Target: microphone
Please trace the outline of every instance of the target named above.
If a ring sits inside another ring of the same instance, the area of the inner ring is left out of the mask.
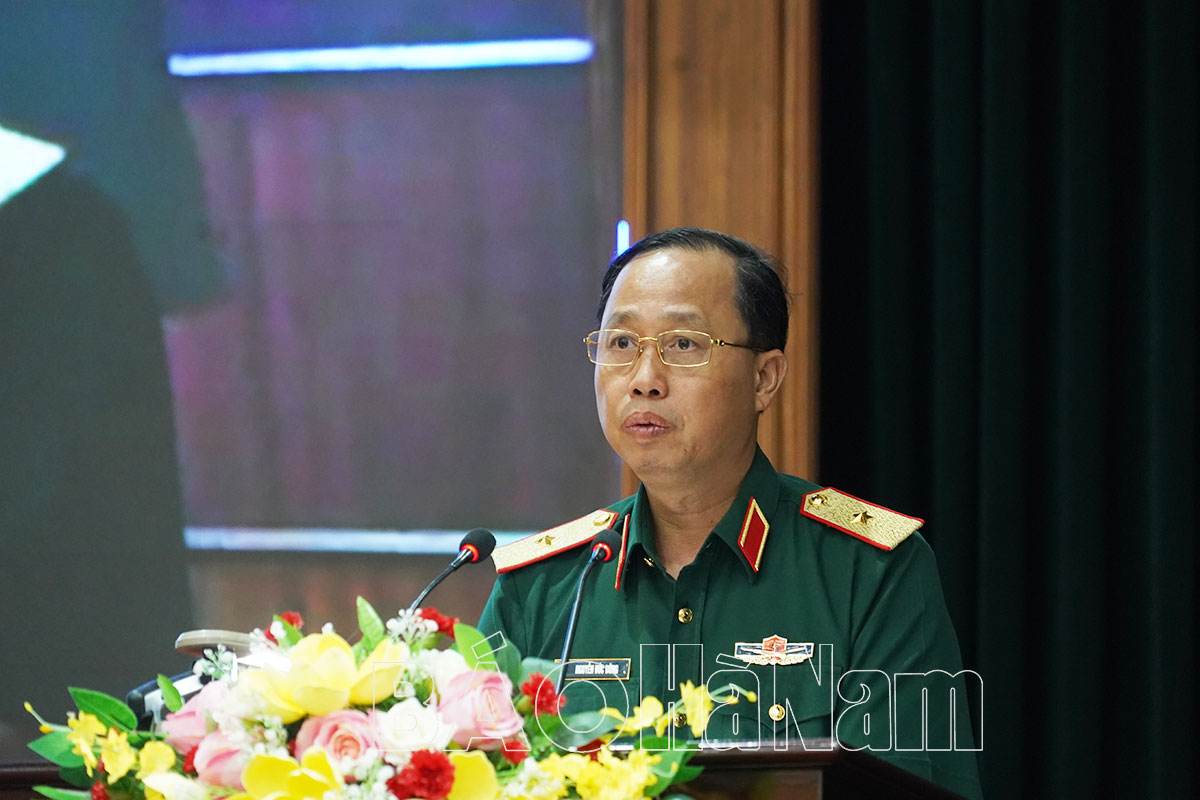
[[[459,552],[446,568],[420,593],[407,610],[411,612],[417,608],[433,589],[437,587],[446,577],[466,563],[476,563],[490,556],[495,547],[496,542],[495,537],[491,532],[483,528],[477,528],[468,532],[460,542]]]
[[[560,660],[561,668],[556,684],[555,693],[561,695],[566,676],[570,650],[573,642],[583,597],[584,584],[591,570],[598,564],[609,561],[621,544],[621,536],[614,528],[609,528],[592,538],[591,554],[580,576],[569,618]]]

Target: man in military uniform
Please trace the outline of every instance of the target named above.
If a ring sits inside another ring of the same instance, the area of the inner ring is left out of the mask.
[[[496,550],[494,557],[500,575],[479,625],[486,633],[499,632],[524,656],[559,658],[577,582],[595,534],[609,526],[622,533],[619,553],[588,578],[571,656],[565,693],[571,712],[609,705],[627,713],[650,694],[667,704],[680,700],[680,685],[688,681],[714,689],[733,683],[756,694],[715,708],[704,735],[707,740],[754,740],[771,747],[835,735],[848,747],[870,747],[874,754],[971,797],[980,795],[963,677],[958,645],[943,599],[932,551],[916,531],[921,521],[775,471],[756,443],[758,417],[771,404],[786,374],[787,302],[784,285],[768,256],[741,240],[711,230],[676,229],[647,237],[614,259],[604,276],[596,330],[588,338],[599,417],[608,442],[642,482],[636,494],[599,511]],[[678,736],[691,733],[681,702],[674,707]]]

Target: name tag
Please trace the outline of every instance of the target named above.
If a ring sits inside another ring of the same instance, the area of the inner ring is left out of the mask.
[[[629,680],[631,659],[627,658],[616,658],[614,659],[570,659],[565,666],[565,680]]]

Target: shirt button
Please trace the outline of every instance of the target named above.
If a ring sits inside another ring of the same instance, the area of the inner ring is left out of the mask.
[[[689,623],[694,619],[693,611],[687,607],[681,607],[677,614],[678,621],[683,624]]]
[[[773,704],[768,711],[769,716],[772,720],[777,722],[783,720],[786,714],[786,711],[783,705],[779,704]]]
[[[674,719],[674,723],[675,727],[680,728],[687,726],[687,718],[686,713],[680,712],[675,715]]]

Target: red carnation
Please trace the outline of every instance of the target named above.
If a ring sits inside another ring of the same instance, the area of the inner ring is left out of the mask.
[[[434,621],[438,627],[438,632],[447,636],[453,640],[454,638],[453,628],[460,620],[456,617],[452,617],[441,614],[435,607],[425,607],[420,609],[418,613],[421,618]]]
[[[187,773],[195,773],[196,771],[194,764],[195,757],[199,747],[198,745],[192,748],[185,754],[183,762],[183,771]]]
[[[556,693],[552,682],[542,674],[534,672],[520,687],[522,693],[532,701],[535,714],[557,714],[566,703],[566,699]]]
[[[449,794],[454,782],[454,766],[445,753],[431,750],[418,750],[413,753],[407,765],[395,775],[387,781],[387,786],[394,796],[401,799],[412,798],[423,798],[427,800],[444,800]]]
[[[298,631],[302,629],[303,625],[303,618],[298,612],[292,611],[287,611],[279,615],[280,619],[290,625]],[[273,634],[268,626],[264,636],[273,643],[278,643],[276,638]]]
[[[529,747],[520,740],[516,738],[505,740],[502,745],[502,751],[504,758],[514,765],[519,765],[530,753]]]
[[[97,780],[91,787],[91,796],[92,800],[109,800],[109,795],[106,787],[102,781]]]

